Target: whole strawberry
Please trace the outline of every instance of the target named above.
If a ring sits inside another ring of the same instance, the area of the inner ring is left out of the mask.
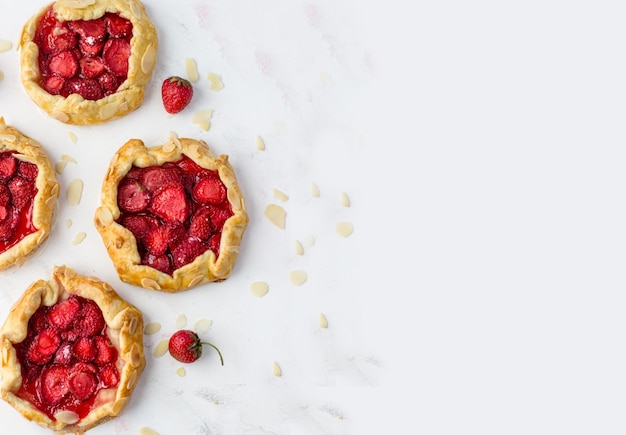
[[[190,82],[187,80],[177,76],[171,76],[163,81],[161,91],[163,104],[166,111],[171,114],[175,114],[183,110],[191,101],[193,94],[193,88]]]
[[[224,365],[223,357],[219,349],[214,345],[210,343],[201,341],[199,337],[194,331],[188,330],[179,330],[170,337],[168,348],[170,355],[177,360],[184,363],[192,363],[199,359],[202,354],[202,345],[208,345],[214,348],[218,353],[222,365]]]

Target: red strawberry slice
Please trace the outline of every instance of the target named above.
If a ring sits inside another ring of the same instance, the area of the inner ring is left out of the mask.
[[[54,365],[42,371],[40,388],[42,397],[48,405],[54,405],[59,403],[69,392],[69,385],[68,380],[70,369],[66,367],[58,365]]]
[[[61,342],[60,336],[54,330],[42,330],[34,337],[27,350],[26,354],[26,358],[30,361],[36,364],[45,364],[50,361],[52,357],[56,352]]]
[[[81,96],[86,100],[91,100],[93,101],[101,99],[104,95],[103,91],[99,84],[97,80],[93,79],[83,78],[79,77],[75,77],[67,81],[67,91],[71,94],[77,94]]]
[[[57,53],[61,51],[69,50],[77,46],[78,38],[77,36],[69,27],[66,22],[58,22],[55,18],[51,18],[49,21],[40,26],[39,38],[41,42],[40,46],[44,53],[51,54]]]
[[[106,41],[104,40],[92,40],[80,39],[78,42],[79,49],[83,56],[90,57],[96,57],[101,55],[104,46]]]
[[[95,78],[99,76],[105,72],[105,67],[103,61],[98,57],[84,57],[79,61],[81,73],[84,77],[89,78]]]
[[[132,23],[128,20],[116,14],[112,13],[107,13],[104,17],[104,19],[108,33],[115,38],[125,38],[132,35]]]
[[[175,168],[151,167],[142,172],[141,178],[141,182],[149,191],[153,192],[163,187],[173,185],[181,185],[182,179],[180,172]]]
[[[60,331],[68,329],[71,325],[81,307],[80,302],[74,297],[70,297],[53,305],[48,312],[48,317],[50,325]]]
[[[185,172],[189,173],[198,174],[202,173],[205,169],[199,165],[186,155],[183,155],[181,159],[176,164]]]
[[[18,175],[27,180],[34,181],[38,174],[38,168],[36,164],[24,161],[20,161],[18,165]]]
[[[168,222],[184,222],[187,218],[189,216],[190,210],[186,194],[182,186],[169,186],[161,189],[154,195],[151,203],[149,209],[152,213]]]
[[[75,330],[82,336],[91,336],[95,335],[103,330],[105,323],[101,310],[94,301],[87,299],[84,303],[82,308],[78,314],[75,324]]]
[[[48,67],[51,73],[64,78],[70,78],[76,75],[79,69],[79,65],[77,59],[72,51],[66,50],[53,55],[50,57]]]
[[[80,336],[74,344],[73,349],[74,353],[78,359],[84,362],[88,362],[93,360],[97,354],[97,350],[96,345],[90,337],[86,336]]]
[[[69,27],[80,36],[80,38],[88,42],[92,43],[96,41],[102,41],[106,36],[106,26],[104,20],[101,18],[90,20],[77,20],[68,22]]]
[[[101,366],[108,363],[112,362],[116,360],[118,355],[116,348],[112,346],[109,340],[103,336],[99,335],[94,337],[94,341],[95,345],[97,351],[94,360],[97,364]]]
[[[153,268],[167,274],[171,275],[174,269],[170,257],[166,255],[162,255],[156,256],[150,253],[148,253],[142,257],[142,264]]]
[[[219,257],[219,252],[221,241],[221,233],[217,233],[212,236],[211,237],[208,242],[210,250],[211,249],[215,254],[217,259],[218,255]]]
[[[53,361],[58,364],[65,365],[70,365],[74,359],[74,355],[72,343],[69,342],[65,342],[60,345],[55,354]]]
[[[98,382],[95,375],[89,372],[78,370],[72,370],[72,371],[69,377],[69,390],[78,400],[85,400],[92,396],[96,390],[98,385]]]
[[[215,204],[215,205],[223,203],[226,199],[226,189],[223,183],[217,175],[213,176],[206,176],[199,179],[193,189],[193,196],[197,201],[205,203]]]
[[[138,242],[143,243],[146,237],[152,229],[158,227],[160,223],[157,218],[151,216],[141,215],[124,215],[120,220],[121,225],[128,229],[134,235]]]
[[[227,208],[218,207],[214,206],[208,206],[211,213],[211,218],[213,225],[214,231],[221,231],[227,219],[229,219],[233,214],[230,207],[230,204],[227,204]]]
[[[163,226],[159,226],[148,233],[145,239],[144,244],[148,252],[156,256],[165,254],[168,248],[169,244],[169,231],[167,227]]]
[[[0,180],[7,180],[11,178],[15,174],[17,167],[17,160],[12,154],[8,153],[2,153],[0,156]]]
[[[31,205],[36,193],[36,189],[32,181],[27,180],[19,176],[16,176],[9,181],[8,186],[12,196],[12,202],[16,209],[20,209],[28,207]]]
[[[99,84],[102,88],[104,92],[105,96],[109,95],[115,92],[118,88],[120,83],[114,74],[109,72],[105,72],[97,78]]]
[[[196,237],[190,236],[179,244],[172,252],[174,268],[177,269],[195,260],[200,255],[204,253],[209,247],[202,241]]]
[[[105,44],[103,50],[103,60],[110,72],[117,76],[126,76],[128,73],[128,62],[131,52],[131,47],[129,42],[123,39],[109,39]]]
[[[212,212],[207,208],[199,208],[190,219],[190,223],[189,232],[192,235],[204,240],[209,238],[213,234],[214,230],[212,220]]]
[[[180,243],[187,235],[187,231],[183,223],[179,222],[166,222],[165,225],[168,230],[169,248],[172,249]]]
[[[150,194],[145,187],[145,186],[138,181],[133,179],[124,179],[120,184],[118,188],[118,193],[117,202],[121,210],[135,213],[145,210],[148,206],[150,199]]]
[[[18,209],[14,207],[8,207],[6,216],[0,223],[0,241],[6,242],[11,240],[14,236],[20,223],[21,215]]]
[[[117,369],[114,365],[110,364],[103,367],[102,368],[99,373],[98,376],[101,382],[105,388],[109,388],[117,386],[119,382],[120,378],[119,373]]]
[[[0,184],[0,206],[4,206],[5,207],[9,205],[10,205],[11,199],[11,194],[9,189],[6,184]],[[0,218],[1,221],[3,219],[1,218]]]
[[[49,324],[47,314],[47,308],[41,307],[30,317],[28,326],[29,328],[29,333],[31,332],[36,333],[40,331],[49,327]]]
[[[63,93],[66,84],[66,80],[62,77],[58,76],[49,76],[44,79],[43,83],[43,87],[49,94],[54,95],[59,95]]]

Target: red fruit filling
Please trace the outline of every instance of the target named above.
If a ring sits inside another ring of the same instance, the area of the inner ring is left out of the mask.
[[[131,52],[130,42],[133,35],[133,27],[130,21],[114,13],[107,13],[102,17],[91,20],[61,21],[57,19],[51,6],[43,16],[39,22],[34,41],[39,46],[39,64],[41,75],[40,86],[52,95],[61,95],[65,97],[75,93],[88,100],[97,100],[116,92],[120,84],[126,80],[128,72],[128,62]]]
[[[50,307],[42,306],[30,317],[27,336],[23,341],[15,345],[22,372],[22,384],[17,396],[29,402],[53,420],[56,413],[63,410],[76,412],[82,420],[93,408],[99,391],[119,385],[120,375],[116,365],[118,354],[106,332],[106,325],[100,308],[91,300],[76,295],[72,295]]]
[[[137,247],[143,264],[171,275],[173,271],[193,261],[209,249],[218,257],[221,237],[224,224],[233,214],[231,206],[227,199],[227,189],[216,171],[203,168],[185,155],[178,161],[145,168],[133,167],[118,185],[117,202],[121,212],[117,222],[133,233],[137,242]]]
[[[37,165],[33,163],[22,161],[16,158],[11,151],[0,152],[0,253],[5,251],[16,244],[26,236],[36,231],[32,221],[33,200],[37,192],[35,181],[38,171]]]

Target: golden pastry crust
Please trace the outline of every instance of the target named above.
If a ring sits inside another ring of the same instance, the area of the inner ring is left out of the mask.
[[[131,139],[117,151],[111,162],[102,186],[100,206],[96,210],[94,222],[121,280],[140,287],[168,292],[179,292],[205,283],[225,280],[231,273],[235,264],[243,234],[248,222],[248,218],[242,193],[227,155],[214,156],[205,142],[193,139],[172,137],[170,141],[161,146],[147,148],[141,140]],[[227,197],[234,214],[224,223],[218,259],[210,249],[190,263],[175,270],[171,276],[148,266],[142,265],[135,237],[129,230],[116,222],[120,215],[117,199],[118,184],[134,165],[140,167],[159,166],[164,163],[180,160],[184,154],[203,168],[218,171],[220,177],[227,189]]]
[[[96,278],[83,276],[66,266],[56,266],[49,281],[39,280],[30,286],[12,308],[0,331],[0,368],[2,375],[1,393],[3,398],[28,419],[44,427],[63,433],[81,433],[102,423],[118,415],[127,403],[145,366],[145,359],[143,345],[143,321],[141,312],[136,308],[121,298],[110,285]],[[41,305],[50,306],[72,294],[93,300],[99,306],[108,327],[107,332],[118,351],[118,366],[120,370],[120,378],[119,385],[113,389],[101,390],[98,397],[99,404],[82,420],[76,421],[76,414],[70,411],[62,411],[56,414],[56,422],[26,401],[16,395],[22,384],[21,369],[16,350],[13,344],[22,342],[27,336],[29,319]]]
[[[27,257],[36,251],[48,238],[50,234],[57,200],[60,190],[52,163],[40,144],[36,141],[24,135],[16,129],[6,124],[4,118],[0,116],[0,152],[15,151],[15,158],[36,164],[38,168],[36,183],[38,191],[34,198],[32,221],[36,231],[26,236],[15,245],[0,253],[0,271],[16,265],[20,266],[26,261]]]
[[[58,0],[52,4],[58,19],[67,21],[96,19],[108,12],[115,13],[131,21],[133,28],[133,36],[131,40],[131,54],[128,60],[128,73],[127,78],[114,93],[98,100],[87,100],[77,94],[72,94],[65,98],[60,95],[51,95],[40,86],[39,49],[34,40],[39,21],[49,8],[50,4],[41,8],[38,13],[31,17],[23,27],[19,43],[21,72],[20,78],[24,88],[31,99],[42,109],[52,117],[66,124],[87,125],[102,123],[119,118],[137,109],[144,99],[144,89],[155,67],[158,44],[157,32],[146,12],[144,5],[138,0]]]

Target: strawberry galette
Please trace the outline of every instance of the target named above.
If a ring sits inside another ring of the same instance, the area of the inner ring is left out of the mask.
[[[79,275],[67,266],[57,266],[49,281],[39,280],[31,285],[13,307],[0,331],[0,365],[2,372],[2,397],[28,419],[53,430],[62,432],[81,433],[118,415],[127,403],[145,366],[142,334],[143,322],[141,312],[125,301],[107,284],[96,278]]]
[[[227,155],[214,156],[205,142],[193,139],[172,137],[170,141],[161,146],[147,148],[141,140],[132,139],[119,149],[112,159],[102,187],[101,204],[96,213],[94,221],[121,280],[141,287],[171,292],[181,291],[204,283],[225,280],[232,272],[248,218],[242,194]]]
[[[51,229],[57,198],[60,190],[52,163],[39,143],[24,135],[16,129],[5,124],[4,118],[0,117],[0,270],[16,265],[20,265],[48,239]]]
[[[23,29],[19,46],[21,53],[21,81],[27,93],[36,104],[54,118],[65,123],[82,125],[101,123],[123,116],[139,107],[144,97],[144,88],[154,69],[158,44],[156,30],[149,18],[142,3],[138,0],[59,0],[43,8],[27,21]]]

